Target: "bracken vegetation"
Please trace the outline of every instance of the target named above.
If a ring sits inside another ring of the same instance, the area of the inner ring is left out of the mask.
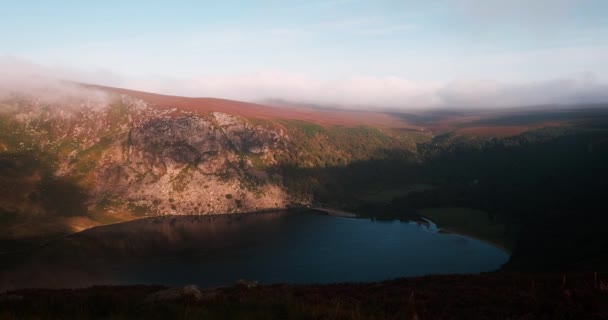
[[[244,282],[235,286],[202,290],[201,295],[183,295],[167,301],[149,300],[154,294],[166,288],[158,286],[110,287],[94,287],[86,289],[43,290],[21,290],[0,295],[0,319],[70,318],[87,319],[121,319],[134,318],[157,319],[175,318],[188,319],[464,319],[606,319],[608,315],[608,284],[604,274],[513,274],[503,273],[460,276],[433,276],[393,280],[379,283],[361,284],[251,286]]]

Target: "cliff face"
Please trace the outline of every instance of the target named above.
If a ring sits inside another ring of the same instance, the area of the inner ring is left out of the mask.
[[[282,185],[282,177],[276,169],[270,175],[268,168],[276,164],[275,155],[284,151],[290,140],[284,129],[272,124],[254,124],[244,118],[219,112],[200,114],[169,109],[164,110],[127,96],[114,95],[101,102],[77,101],[71,104],[40,103],[36,98],[16,97],[5,98],[0,106],[0,157],[2,162],[0,187],[6,192],[0,199],[0,212],[9,217],[27,214],[43,217],[53,214],[61,216],[87,215],[95,220],[128,219],[137,215],[164,214],[194,214],[225,213],[285,207],[290,200]],[[68,203],[75,198],[83,202],[78,209],[87,212],[73,213],[60,206],[52,208],[45,199],[54,192],[65,199],[49,199]]]
[[[113,197],[128,201],[130,206],[150,213],[165,214],[197,214],[245,211],[286,206],[287,197],[281,186],[280,176],[272,180],[263,171],[253,166],[251,158],[259,158],[265,166],[273,163],[273,154],[284,148],[287,137],[281,129],[269,127],[254,126],[244,119],[223,113],[215,112],[204,116],[172,112],[168,115],[149,115],[145,106],[137,112],[130,112],[128,130],[102,154],[95,175],[94,193],[96,198]]]

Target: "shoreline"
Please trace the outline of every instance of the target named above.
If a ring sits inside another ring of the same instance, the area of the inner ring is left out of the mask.
[[[496,243],[479,237],[474,235],[471,235],[467,233],[444,227],[440,225],[432,219],[423,215],[417,214],[422,218],[427,220],[435,225],[438,233],[451,234],[457,235],[476,240],[490,245],[497,248],[506,253],[510,256],[512,254],[512,250],[501,244]]]
[[[307,209],[314,211],[320,212],[328,215],[333,216],[349,218],[356,218],[360,217],[357,214],[350,212],[334,209],[319,207],[312,207]]]
[[[25,252],[38,248],[46,246],[58,240],[84,232],[100,228],[126,223],[138,221],[143,221],[151,219],[182,217],[206,217],[229,216],[252,214],[260,214],[284,211],[308,209],[304,207],[297,207],[293,208],[271,208],[252,211],[217,213],[195,214],[179,214],[157,215],[149,215],[137,217],[131,219],[96,225],[92,226],[76,231],[58,234],[49,235],[50,238],[45,238],[48,236],[41,235],[42,238],[0,238],[0,242],[23,243],[27,243],[27,247],[16,250],[6,251],[0,251],[0,256]]]

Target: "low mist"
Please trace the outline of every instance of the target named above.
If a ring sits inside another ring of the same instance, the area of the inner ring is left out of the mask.
[[[145,77],[125,76],[106,71],[93,72],[73,70],[65,68],[50,68],[15,58],[1,58],[0,63],[0,99],[15,94],[26,94],[47,103],[65,103],[76,104],[85,102],[100,103],[107,102],[108,96],[104,92],[79,86],[72,82],[89,83],[164,94],[192,97],[209,97],[231,99],[253,102],[273,101],[285,101],[300,104],[312,104],[347,109],[392,109],[403,110],[449,108],[495,108],[533,105],[602,103],[608,101],[608,85],[598,80],[593,73],[587,72],[566,77],[541,81],[516,83],[485,79],[469,79],[446,82],[413,81],[393,76],[361,76],[331,80],[318,80],[305,75],[274,72],[263,72],[244,74],[214,75],[176,79],[161,76]]]
[[[65,108],[88,106],[102,106],[107,104],[110,100],[108,93],[98,90],[85,87],[69,81],[70,78],[67,73],[62,73],[55,70],[21,60],[12,58],[2,58],[0,62],[0,101],[4,101],[16,98],[25,98],[34,100],[39,103],[50,105],[59,105]]]

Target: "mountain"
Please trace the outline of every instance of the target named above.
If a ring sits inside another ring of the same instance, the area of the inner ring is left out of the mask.
[[[608,108],[604,105],[528,108],[494,110],[358,111],[319,108],[307,105],[264,105],[222,99],[177,97],[101,86],[64,83],[58,86],[0,92],[0,251],[13,250],[30,241],[38,243],[94,226],[135,219],[146,215],[235,213],[293,207],[320,206],[352,211],[364,216],[393,219],[431,218],[444,229],[486,239],[513,252],[507,268],[553,270],[603,267],[608,246],[602,228],[607,222],[603,192],[608,186]]]
[[[288,187],[294,180],[286,181],[285,172],[299,168],[338,166],[369,158],[383,149],[414,150],[416,138],[398,131],[409,128],[403,119],[382,113],[347,111],[330,111],[300,108],[284,108],[220,99],[175,97],[122,89],[78,84],[63,84],[59,89],[53,87],[50,99],[48,91],[14,92],[0,96],[0,171],[0,206],[3,234],[10,238],[24,238],[77,231],[95,225],[132,219],[144,215],[229,213],[308,205],[312,202],[312,194]]]

